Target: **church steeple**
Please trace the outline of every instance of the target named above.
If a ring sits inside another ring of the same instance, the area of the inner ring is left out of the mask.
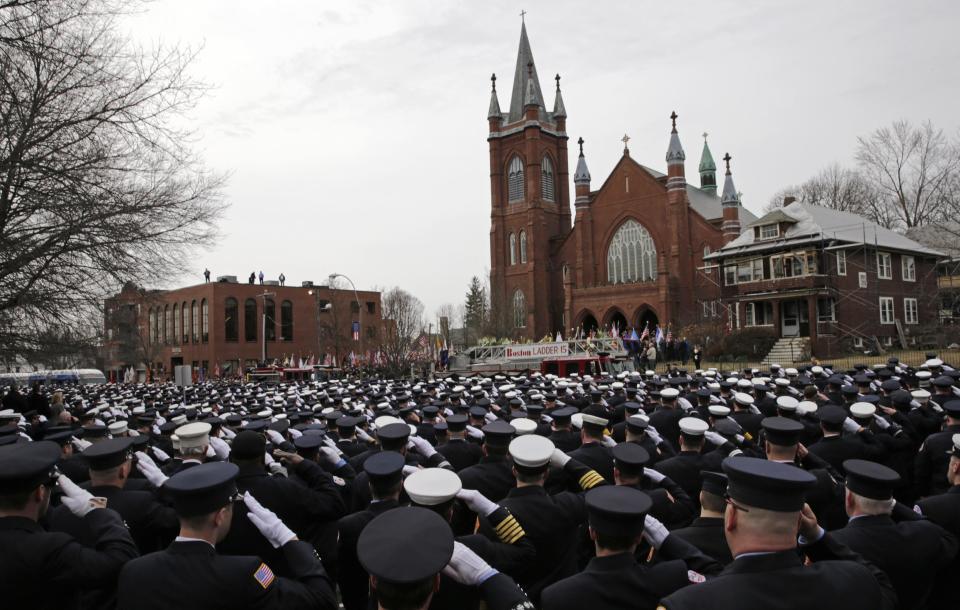
[[[499,104],[496,88],[496,75],[492,73],[491,80],[492,86],[490,103],[488,113],[488,119],[502,120],[502,115]]]
[[[586,163],[583,148],[584,139],[581,137],[578,142],[580,148],[578,161],[574,177],[576,196],[575,205],[579,206],[589,203],[589,198],[591,177]]]
[[[730,162],[732,158],[727,152],[723,159],[726,164],[726,169],[725,180],[721,200],[723,218],[722,225],[722,231],[726,243],[739,236],[741,230],[740,213],[740,197],[734,185],[730,168]]]
[[[555,102],[553,112],[553,116],[555,119],[566,118],[567,115],[561,93],[560,82],[561,77],[558,73],[555,77],[556,83],[556,91]]]
[[[538,116],[541,121],[548,115],[543,104],[543,97],[529,41],[524,22],[521,28],[521,34],[516,65],[509,112],[506,122],[511,123],[523,119],[525,115],[524,109],[527,103],[528,99],[532,99],[538,108]]]
[[[668,150],[666,154],[666,161],[668,165],[683,164],[685,160],[685,154],[679,139],[676,124],[676,120],[678,116],[676,112],[672,112],[670,117],[672,121],[672,128]]]
[[[703,135],[704,139],[704,144],[699,165],[700,181],[700,186],[702,190],[712,193],[716,193],[717,186],[716,179],[716,166],[707,142],[707,135],[706,131]]]

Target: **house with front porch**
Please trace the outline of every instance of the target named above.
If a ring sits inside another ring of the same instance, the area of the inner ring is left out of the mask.
[[[831,357],[842,352],[872,346],[875,338],[884,347],[912,343],[919,327],[938,322],[938,301],[937,262],[944,254],[857,215],[810,204],[795,202],[774,210],[747,225],[739,236],[704,258],[706,272],[719,279],[722,308],[732,329],[763,327],[792,346],[797,357],[806,352],[821,357]]]

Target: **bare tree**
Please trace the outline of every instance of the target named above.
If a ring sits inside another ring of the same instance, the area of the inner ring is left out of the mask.
[[[857,160],[863,173],[879,189],[881,196],[867,214],[876,221],[890,228],[906,229],[954,217],[958,207],[958,194],[954,188],[960,174],[960,144],[951,140],[928,120],[918,127],[906,121],[896,121],[891,126],[878,129],[868,136],[858,138]]]
[[[388,367],[397,372],[404,370],[409,361],[417,338],[423,330],[424,324],[424,306],[420,300],[408,292],[398,287],[394,287],[382,294],[382,310],[384,319],[391,320],[393,324],[391,332],[385,334],[383,338],[383,353],[386,359]]]
[[[192,133],[183,127],[185,115],[204,92],[204,87],[190,78],[188,70],[195,55],[190,49],[158,48],[146,54],[119,32],[118,17],[139,3],[132,0],[84,0],[0,2],[0,172],[0,343],[8,353],[26,350],[38,335],[21,329],[39,329],[71,317],[84,318],[121,282],[154,279],[182,266],[190,250],[213,242],[216,222],[222,212],[221,192],[224,178],[208,171],[191,149]]]
[[[842,166],[838,163],[834,163],[824,168],[815,176],[799,185],[784,188],[777,192],[771,199],[765,211],[769,211],[782,206],[785,199],[791,197],[799,201],[855,214],[870,215],[873,209],[879,206],[880,193],[862,173]]]

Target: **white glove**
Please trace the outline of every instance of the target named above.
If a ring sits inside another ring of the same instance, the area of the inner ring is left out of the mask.
[[[562,468],[570,461],[571,457],[558,448],[555,448],[552,453],[550,459],[550,464],[555,467]]]
[[[138,431],[130,429],[129,431],[128,429],[128,436],[132,437],[136,437],[140,436],[140,433]]]
[[[224,427],[225,428],[220,428],[222,433],[228,440],[232,440],[236,437],[236,433],[232,430]]]
[[[273,445],[278,446],[285,442],[284,438],[281,434],[276,431],[272,430],[267,430],[266,435]]]
[[[490,423],[495,422],[497,418],[495,414],[491,412],[489,412],[484,416],[484,420],[488,423]]]
[[[752,414],[757,415],[761,413],[759,409],[756,405],[752,404],[748,407],[748,409]]]
[[[168,478],[145,452],[136,452],[137,462],[137,468],[153,486],[159,488],[163,486]]]
[[[420,470],[417,466],[409,465],[404,465],[402,469],[402,475],[405,477],[417,472]]]
[[[168,461],[172,458],[168,454],[161,449],[155,446],[151,446],[151,450],[156,458],[164,462]]]
[[[325,436],[323,440],[325,447],[330,449],[334,451],[341,457],[344,455],[342,451],[331,438]]]
[[[717,446],[721,446],[727,442],[725,438],[719,433],[714,431],[709,430],[704,433],[705,439],[711,443]]]
[[[552,417],[548,415],[541,415],[541,421],[544,423],[550,424],[554,421]]]
[[[855,433],[859,431],[861,427],[858,423],[848,416],[844,421],[842,429],[846,432],[851,433]]]
[[[473,438],[482,439],[484,438],[484,433],[479,429],[471,425],[467,425],[465,429],[467,435]]]
[[[495,503],[486,498],[483,494],[476,490],[462,489],[455,496],[464,502],[471,511],[481,516],[486,517],[493,513],[499,506]]]
[[[300,431],[292,428],[288,430],[288,431],[290,435],[294,440],[303,436],[303,433]]]
[[[470,586],[476,586],[481,584],[498,572],[469,548],[460,542],[455,541],[453,554],[447,566],[443,569],[443,573],[459,583]]]
[[[411,437],[410,441],[418,453],[427,458],[431,457],[437,453],[427,440],[421,437]]]
[[[659,549],[669,534],[669,530],[658,520],[654,517],[648,514],[645,517],[643,534],[654,548]]]
[[[604,435],[601,441],[601,444],[607,447],[615,447],[618,443],[610,436]]]
[[[644,468],[643,471],[644,476],[645,476],[655,483],[659,483],[665,479],[667,476],[654,469],[650,468]]]
[[[208,458],[212,458],[216,457],[216,452],[214,448],[212,446],[208,445],[205,452],[205,456]]]
[[[71,437],[71,442],[77,450],[81,452],[90,447],[92,443],[88,441],[74,437]]]
[[[874,417],[879,427],[884,430],[888,429],[891,425],[889,421],[879,415],[875,413]]]
[[[94,497],[91,493],[79,487],[74,483],[66,475],[59,475],[57,482],[63,494],[61,501],[74,515],[81,518],[91,511],[98,507],[93,504]]]
[[[657,445],[661,444],[663,442],[663,438],[659,434],[657,430],[652,426],[648,426],[646,429],[646,433],[649,438]]]
[[[342,459],[340,454],[335,450],[329,447],[324,446],[319,448],[320,452],[324,458],[330,465],[334,466]]]
[[[251,522],[274,548],[279,548],[298,537],[281,521],[274,512],[262,506],[249,492],[245,492],[243,499],[249,511],[247,515]]]
[[[264,454],[264,459],[265,465],[269,466],[275,463],[276,461],[269,452]]]
[[[226,461],[228,459],[230,452],[230,446],[223,440],[217,437],[210,436],[209,441],[210,445],[213,449],[217,458],[222,461]]]
[[[356,436],[361,440],[367,443],[373,442],[375,440],[362,428],[357,427],[356,430]]]
[[[943,409],[942,408],[939,404],[934,401],[931,401],[931,406],[934,411],[938,413],[943,413]]]

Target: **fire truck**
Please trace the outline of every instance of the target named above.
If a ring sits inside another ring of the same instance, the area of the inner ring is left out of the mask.
[[[449,370],[462,375],[529,372],[533,371],[565,377],[572,374],[585,375],[616,374],[622,371],[635,371],[634,364],[621,340],[617,338],[592,338],[550,342],[475,346],[451,357]]]

